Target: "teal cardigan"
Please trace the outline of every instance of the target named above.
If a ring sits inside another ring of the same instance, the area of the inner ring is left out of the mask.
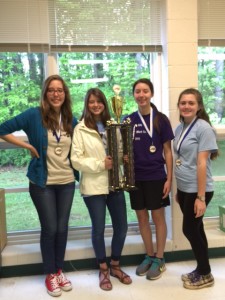
[[[28,168],[27,175],[28,179],[41,187],[45,187],[47,179],[47,166],[46,159],[48,143],[47,134],[47,130],[43,127],[41,113],[39,106],[34,108],[31,108],[11,119],[5,122],[0,125],[0,136],[10,134],[16,131],[23,130],[26,134],[28,138],[30,144],[35,147],[39,154],[40,158],[33,157],[30,162]],[[74,170],[76,180],[79,180],[79,175],[78,171]],[[76,118],[74,116],[73,121],[73,128],[76,126],[77,122]]]

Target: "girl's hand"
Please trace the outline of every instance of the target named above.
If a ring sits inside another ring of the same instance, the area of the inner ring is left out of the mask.
[[[109,170],[112,169],[113,164],[111,156],[106,156],[105,161],[105,169]]]
[[[196,199],[194,204],[194,208],[195,218],[197,218],[203,216],[206,210],[206,204],[205,202],[198,199]]]
[[[162,199],[164,199],[169,195],[171,188],[171,182],[168,180],[167,180],[164,185],[163,191],[163,195]]]
[[[38,152],[37,152],[36,148],[35,148],[31,145],[30,144],[28,149],[30,152],[32,157],[40,158],[38,157],[40,157]]]

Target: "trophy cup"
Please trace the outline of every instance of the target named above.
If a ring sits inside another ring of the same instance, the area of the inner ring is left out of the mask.
[[[129,118],[122,123],[120,123],[120,118],[122,114],[123,102],[123,98],[119,94],[121,90],[119,85],[114,85],[113,89],[115,94],[111,99],[111,106],[117,120],[117,123],[113,120],[108,121],[106,129],[107,133],[107,142],[108,154],[112,157],[113,165],[112,169],[109,172],[109,190],[114,191],[119,190],[123,190],[127,191],[131,190],[136,189],[135,185],[134,170],[133,151],[132,132],[132,128],[131,123]]]

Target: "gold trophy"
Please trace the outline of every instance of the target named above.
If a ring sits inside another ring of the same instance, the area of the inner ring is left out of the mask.
[[[121,90],[120,85],[114,85],[113,89],[115,94],[111,99],[111,106],[114,113],[117,121],[112,120],[108,121],[106,129],[107,133],[107,142],[108,154],[112,157],[113,163],[113,168],[109,172],[109,190],[114,191],[119,190],[123,190],[127,191],[135,189],[134,167],[133,154],[132,129],[130,122],[130,119],[126,119],[123,123],[120,123],[120,118],[122,114],[123,104],[123,98],[119,94]]]

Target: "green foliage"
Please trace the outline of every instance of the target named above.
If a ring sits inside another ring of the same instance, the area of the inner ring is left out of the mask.
[[[135,101],[133,100],[132,89],[132,84],[137,78],[144,77],[150,78],[150,55],[139,53],[63,53],[59,55],[60,75],[65,79],[69,87],[73,101],[73,110],[76,117],[79,118],[82,112],[84,103],[83,100],[88,89],[94,87],[99,87],[104,93],[110,105],[110,100],[114,93],[112,88],[114,84],[119,84],[121,87],[121,95],[124,99],[123,115],[125,115],[137,109]],[[91,82],[93,78],[96,82]]]
[[[210,116],[210,119],[213,124],[219,123],[224,124],[225,122],[225,69],[224,58],[222,58],[218,55],[225,54],[225,48],[221,47],[215,48],[217,47],[212,48],[204,47],[199,47],[199,57],[200,57],[198,65],[198,88],[202,93],[205,107],[207,112]]]
[[[35,54],[31,53],[15,53],[8,52],[4,53],[0,53],[0,108],[1,106],[0,123],[1,123],[23,111],[32,106],[37,106],[40,98],[41,84],[43,80],[42,76],[39,74],[43,74],[44,64],[44,55]]]
[[[21,167],[25,166],[29,163],[30,159],[30,155],[28,151],[25,149],[21,149],[21,148],[19,149],[1,150],[0,161],[0,166],[12,166]]]

